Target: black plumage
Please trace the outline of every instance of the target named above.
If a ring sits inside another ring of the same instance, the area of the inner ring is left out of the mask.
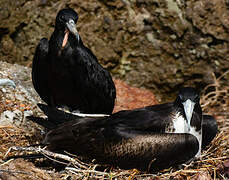
[[[208,145],[209,145],[216,135],[218,131],[218,126],[216,121],[215,118],[209,115],[205,115],[203,116],[202,129],[202,140],[203,138],[202,145],[202,149],[203,149]]]
[[[41,39],[36,49],[32,67],[32,80],[35,89],[42,99],[49,105],[55,107],[62,106],[66,106],[70,108],[70,110],[78,110],[83,113],[106,114],[111,114],[113,110],[115,102],[116,94],[115,86],[111,76],[108,71],[103,68],[99,63],[97,59],[90,49],[85,47],[75,27],[78,19],[78,14],[72,9],[61,9],[57,15],[56,20],[55,29],[49,41],[45,38]]]
[[[28,117],[33,121],[49,129],[43,142],[51,151],[61,151],[65,150],[72,153],[92,159],[96,159],[98,163],[103,163],[118,166],[124,169],[136,168],[140,170],[147,170],[154,171],[172,166],[178,165],[186,162],[194,157],[199,152],[199,141],[197,137],[189,133],[174,133],[175,130],[172,127],[174,112],[178,111],[182,114],[184,110],[181,105],[187,94],[179,94],[174,103],[161,104],[133,110],[121,111],[114,114],[108,117],[98,118],[83,118],[43,105],[38,105],[48,117],[48,121],[34,117]],[[201,127],[194,125],[197,121],[192,119],[199,118],[202,122],[202,115],[194,108],[191,120],[191,127],[196,127],[201,129]],[[193,101],[198,101],[199,96],[192,96]],[[208,131],[210,129],[206,128],[202,130]],[[203,139],[204,143],[206,140],[209,144],[209,140]],[[208,122],[204,124],[207,126]],[[184,117],[185,122],[186,117]]]

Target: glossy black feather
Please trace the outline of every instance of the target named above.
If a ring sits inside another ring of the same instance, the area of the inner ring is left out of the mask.
[[[186,162],[194,157],[198,150],[198,141],[192,134],[174,134],[152,133],[147,133],[143,131],[137,131],[128,127],[123,126],[117,122],[113,122],[111,126],[107,120],[83,119],[82,121],[66,123],[58,128],[49,132],[44,140],[44,144],[48,145],[48,149],[55,151],[66,150],[69,152],[92,159],[96,159],[96,162],[106,164],[110,164],[125,169],[136,168],[140,170],[145,170],[154,171],[172,166],[175,166]]]
[[[36,48],[36,49],[32,64],[32,82],[35,89],[43,101],[44,101],[49,105],[51,105],[50,98],[50,94],[48,86],[49,82],[48,83],[47,73],[49,70],[49,65],[47,60],[48,50],[49,46],[48,39],[44,38],[42,38]]]
[[[203,140],[202,142],[202,146],[203,150],[207,145],[209,145],[216,135],[218,131],[218,126],[216,121],[215,118],[209,115],[205,115],[203,116],[202,131],[202,136]]]
[[[34,57],[32,78],[35,89],[44,101],[48,104],[54,107],[61,106],[67,106],[72,110],[78,110],[84,113],[94,113],[111,114],[114,107],[116,95],[115,85],[109,72],[102,67],[93,53],[86,47],[84,45],[79,35],[76,35],[70,32],[69,33],[66,45],[62,48],[65,34],[68,29],[66,25],[67,21],[72,19],[76,23],[78,19],[77,13],[71,9],[63,9],[57,14],[55,29],[48,43],[48,52],[42,51],[41,42],[38,46]]]

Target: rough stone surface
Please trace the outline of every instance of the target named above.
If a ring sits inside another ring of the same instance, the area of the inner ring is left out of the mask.
[[[31,71],[30,68],[24,67],[16,64],[14,65],[4,62],[0,62],[0,78],[8,78],[14,81],[16,85],[16,88],[10,87],[8,86],[0,88],[0,114],[1,112],[0,119],[0,126],[14,126],[18,128],[22,128],[29,132],[35,132],[36,126],[26,121],[26,116],[38,113],[41,111],[36,107],[37,102],[41,102],[38,96],[34,90],[32,86],[30,75]]]
[[[86,45],[95,53],[101,63],[110,70],[115,76],[123,79],[129,83],[138,87],[145,87],[150,89],[157,93],[162,94],[165,99],[173,99],[179,88],[184,85],[192,85],[200,89],[213,82],[213,71],[218,76],[229,68],[229,56],[228,52],[229,40],[228,0],[191,0],[187,1],[161,0],[114,0],[110,1],[98,0],[90,0],[86,1],[76,0],[67,1],[45,0],[36,0],[32,1],[18,0],[17,2],[5,0],[0,0],[0,59],[12,63],[16,62],[25,65],[30,65],[36,45],[43,36],[49,38],[53,30],[56,13],[62,8],[69,6],[75,9],[79,15],[78,29],[81,36]],[[228,83],[228,76],[225,83]],[[166,96],[169,92],[171,96]]]

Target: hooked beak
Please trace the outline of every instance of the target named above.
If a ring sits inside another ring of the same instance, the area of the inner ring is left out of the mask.
[[[76,22],[75,24],[74,20],[70,19],[66,24],[69,31],[76,36],[76,37],[79,42],[79,36],[78,32],[76,28]]]
[[[195,104],[194,102],[193,102],[189,99],[187,100],[186,101],[182,103],[184,107],[184,111],[188,122],[188,130],[190,130],[190,125],[192,117],[193,111]]]

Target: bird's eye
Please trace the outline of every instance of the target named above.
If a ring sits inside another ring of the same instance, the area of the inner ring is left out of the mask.
[[[60,17],[61,22],[62,21],[64,21],[64,16],[62,14]]]

